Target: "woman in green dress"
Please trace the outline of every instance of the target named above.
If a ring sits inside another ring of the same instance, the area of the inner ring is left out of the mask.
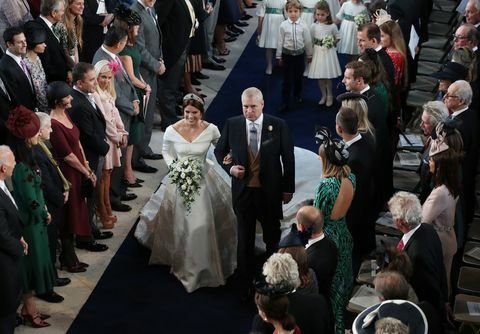
[[[21,312],[22,316],[27,323],[36,328],[50,326],[43,320],[48,317],[38,312],[33,296],[33,291],[38,295],[49,297],[61,302],[64,298],[56,294],[53,290],[55,282],[55,272],[49,253],[47,226],[51,221],[51,217],[47,210],[41,186],[40,170],[35,161],[33,155],[32,146],[38,144],[40,127],[40,122],[37,116],[30,109],[20,106],[10,111],[6,126],[9,131],[7,142],[15,156],[17,163],[13,171],[12,179],[14,192],[14,197],[23,226],[23,236],[28,246],[28,253],[22,260],[23,306]]]
[[[353,282],[352,265],[352,257],[353,241],[344,219],[352,201],[355,189],[355,177],[347,166],[348,152],[344,142],[333,138],[327,128],[323,127],[317,131],[316,137],[320,145],[319,153],[322,163],[322,178],[315,191],[314,200],[314,206],[320,209],[324,216],[324,235],[334,242],[337,248],[337,266],[330,290],[330,300],[334,314],[336,331],[337,334],[344,334],[344,313],[350,294]]]
[[[133,146],[140,143],[142,137],[144,124],[144,103],[149,96],[152,88],[144,81],[140,74],[141,56],[139,46],[135,43],[141,22],[141,18],[138,13],[130,9],[119,6],[115,12],[115,24],[127,30],[128,32],[128,38],[126,46],[119,54],[123,66],[136,90],[137,95],[140,99],[140,103],[139,107],[140,111],[138,115],[134,116],[130,125],[127,150],[126,151],[124,176],[128,186],[141,187],[133,173],[132,164]]]

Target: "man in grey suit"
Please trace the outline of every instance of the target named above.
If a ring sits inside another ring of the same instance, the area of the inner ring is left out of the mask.
[[[96,51],[93,60],[94,65],[100,60],[115,61],[119,64],[120,70],[115,73],[114,83],[117,96],[115,102],[117,108],[126,130],[129,131],[130,129],[131,118],[139,113],[139,101],[135,89],[122,64],[117,54],[121,52],[127,43],[128,34],[127,30],[118,27],[112,26],[105,36],[104,44]],[[110,197],[112,208],[117,211],[130,211],[131,207],[120,202],[121,198],[128,199],[134,199],[132,194],[128,197],[125,184],[123,183],[125,150],[122,151],[122,162],[121,167],[115,168],[112,173],[111,180]]]
[[[147,84],[151,87],[151,91],[145,115],[145,124],[143,134],[139,144],[135,145],[134,149],[132,165],[137,169],[141,168],[146,165],[142,158],[156,160],[162,159],[161,154],[155,154],[149,146],[151,138],[154,120],[154,114],[156,109],[157,89],[157,76],[161,75],[165,72],[165,68],[161,46],[161,42],[162,36],[156,20],[156,14],[153,8],[156,0],[138,0],[132,4],[131,9],[137,12],[141,18],[141,23],[138,34],[136,38],[136,42],[141,54],[141,58],[140,73]]]

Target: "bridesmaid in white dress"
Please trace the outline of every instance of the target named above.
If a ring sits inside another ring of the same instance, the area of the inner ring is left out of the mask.
[[[154,219],[149,221],[142,219],[139,223],[135,232],[137,239],[152,250],[149,264],[162,264],[171,266],[171,271],[181,282],[187,291],[191,292],[201,287],[214,287],[225,284],[227,279],[233,272],[236,267],[237,229],[235,216],[231,206],[231,192],[227,184],[209,163],[206,159],[207,152],[211,144],[216,144],[221,134],[216,126],[205,122],[202,118],[204,112],[203,99],[193,94],[187,94],[184,99],[184,119],[168,127],[164,135],[162,153],[168,166],[176,160],[181,161],[188,158],[198,159],[203,167],[203,175],[198,192],[188,212],[176,184],[166,181],[155,195],[162,197],[160,207]]]
[[[337,47],[338,52],[351,55],[358,55],[359,53],[357,43],[357,26],[355,22],[355,17],[361,15],[365,15],[366,21],[370,21],[367,9],[361,0],[350,0],[343,3],[339,11],[336,16],[337,20],[336,22],[337,24],[341,22],[340,31],[340,41]]]

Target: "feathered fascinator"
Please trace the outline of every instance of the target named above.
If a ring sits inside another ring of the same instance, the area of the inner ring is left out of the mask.
[[[142,20],[141,19],[140,15],[135,11],[130,9],[123,5],[120,5],[115,8],[114,13],[115,18],[124,21],[129,25],[127,26],[133,26],[140,25]]]
[[[340,167],[346,165],[350,153],[346,150],[346,146],[344,141],[332,137],[328,128],[321,126],[317,131],[315,136],[317,144],[324,145],[326,156],[329,161],[333,164]]]
[[[120,69],[120,65],[117,61],[112,59],[112,60],[109,61],[107,65],[112,72],[114,76]]]
[[[375,12],[374,16],[375,18],[375,22],[377,26],[381,26],[384,23],[389,21],[393,21],[390,14],[385,10],[383,9],[379,9]]]
[[[261,275],[258,279],[254,281],[254,286],[256,291],[260,294],[265,295],[271,297],[281,297],[292,293],[296,290],[294,286],[287,282],[283,282],[275,284],[271,284],[266,281],[266,276]]]
[[[449,135],[454,133],[455,129],[450,125],[442,122],[438,124],[437,125],[435,129],[436,138],[432,140],[430,147],[429,157],[430,155],[430,157],[440,153],[448,150],[449,146],[445,143],[445,138]]]

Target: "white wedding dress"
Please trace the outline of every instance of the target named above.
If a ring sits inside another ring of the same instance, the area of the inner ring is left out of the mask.
[[[204,167],[200,190],[191,206],[191,211],[187,214],[182,198],[179,194],[175,184],[170,183],[167,175],[158,190],[152,197],[148,204],[142,209],[141,218],[135,232],[135,237],[144,245],[152,250],[149,264],[162,264],[171,266],[171,271],[181,282],[187,291],[191,292],[200,287],[214,287],[225,284],[227,279],[233,272],[236,267],[237,231],[236,219],[232,209],[230,185],[217,172],[212,166],[212,162],[206,159],[207,153],[212,144],[216,144],[220,136],[218,128],[210,123],[205,130],[195,139],[191,143],[182,137],[172,126],[168,127],[164,135],[162,152],[166,163],[170,165],[174,159],[197,158],[202,161]]]

